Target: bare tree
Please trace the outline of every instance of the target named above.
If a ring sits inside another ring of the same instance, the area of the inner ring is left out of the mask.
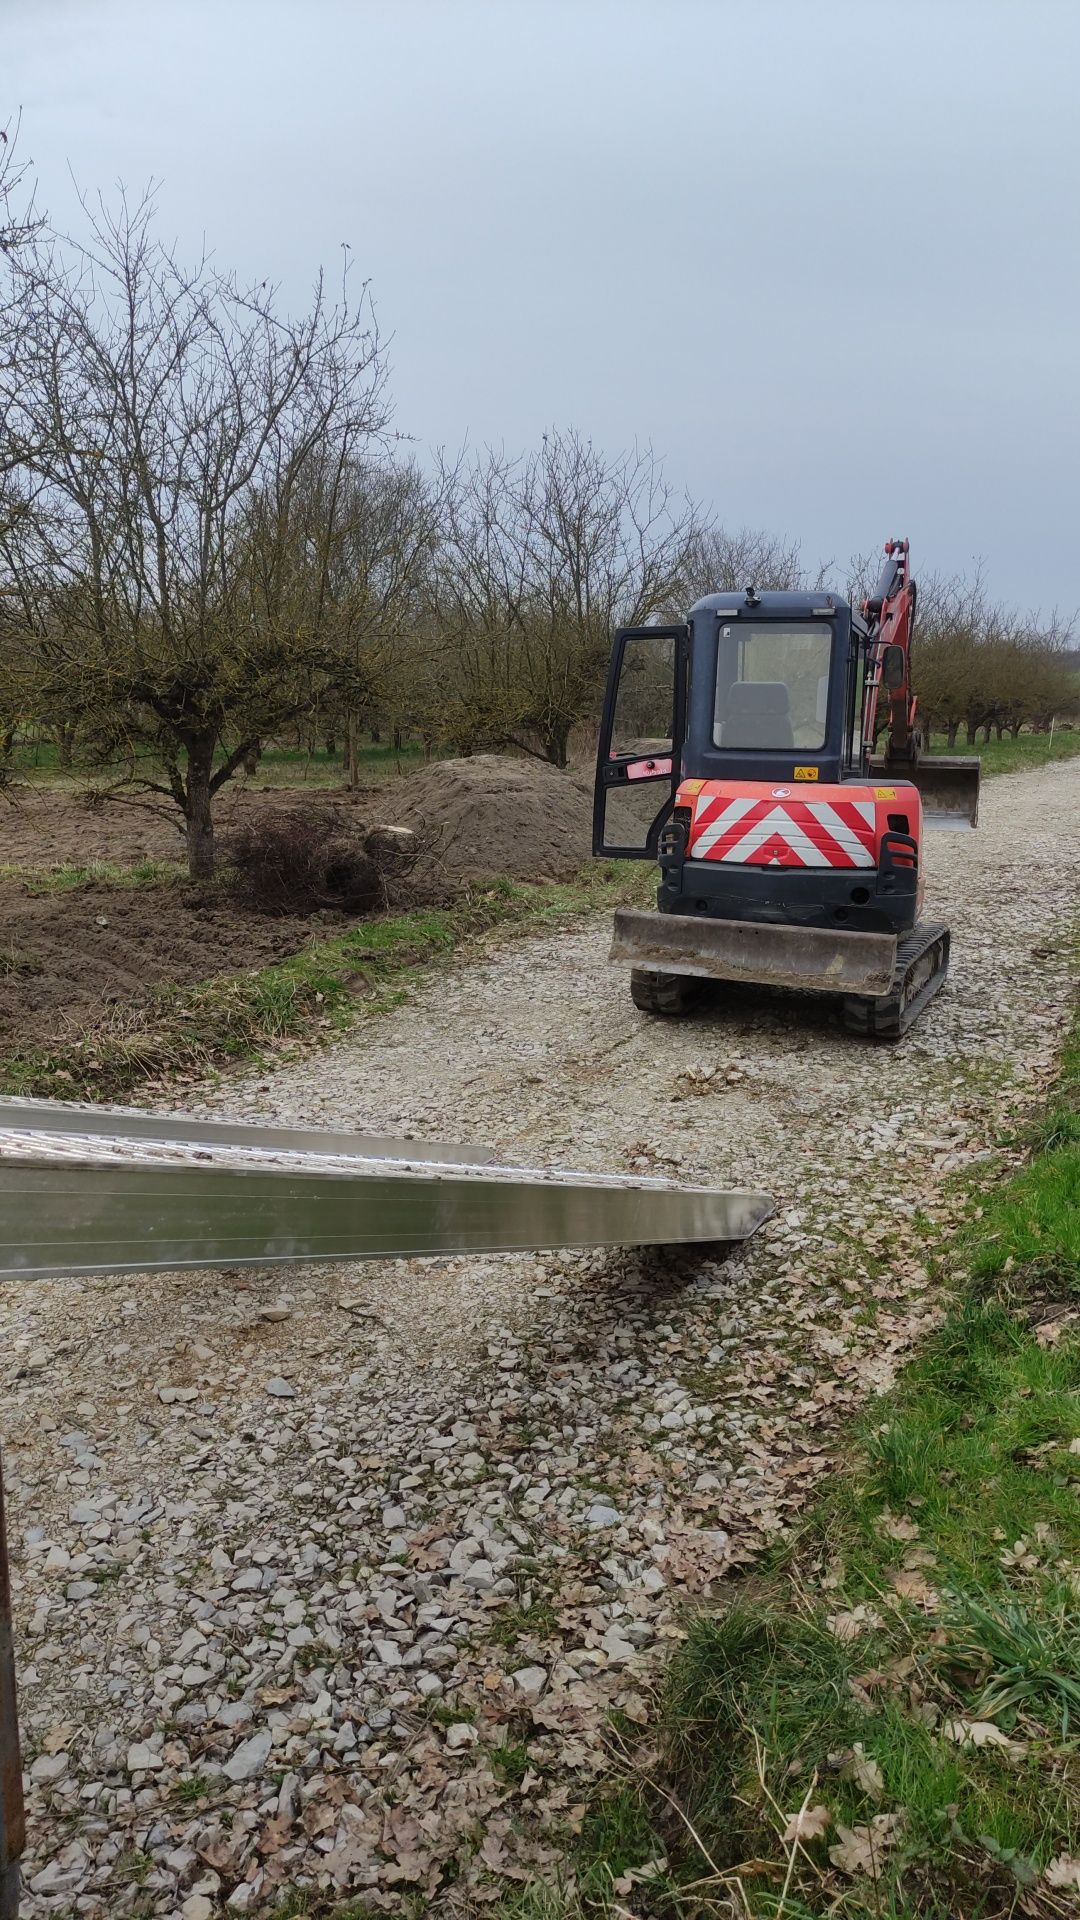
[[[731,532],[718,524],[701,527],[688,549],[684,586],[685,607],[713,592],[736,592],[752,585],[761,590],[793,590],[821,583],[821,570],[811,582],[803,565],[799,544],[747,526]]]
[[[336,527],[332,533],[327,572],[328,620],[332,658],[329,707],[344,722],[346,781],[354,789],[359,779],[358,742],[364,722],[399,710],[397,676],[408,675],[408,656],[417,644],[430,583],[444,497],[444,484],[423,474],[415,460],[395,464],[373,461],[357,463],[347,478]]]
[[[516,460],[490,451],[467,465],[447,487],[446,531],[436,563],[435,604],[447,673],[442,699],[443,730],[461,746],[510,744],[565,767],[572,728],[596,709],[614,627],[662,616],[679,604],[687,554],[697,528],[693,505],[676,497],[650,450],[608,457],[574,432],[550,431],[537,451]]]
[[[303,319],[283,318],[271,287],[243,288],[204,259],[189,271],[153,235],[151,198],[89,213],[89,238],[80,244],[40,230],[11,256],[7,307],[10,351],[0,375],[0,400],[17,529],[0,543],[9,596],[27,615],[15,642],[42,711],[75,690],[101,755],[129,754],[132,786],[177,808],[184,821],[191,874],[204,877],[213,867],[213,799],[262,741],[311,703],[329,667],[330,571],[352,473],[386,427],[385,368],[368,299],[330,301],[321,278]]]
[[[19,151],[21,114],[0,128],[0,254],[11,254],[26,243],[40,229],[41,221],[36,209],[29,179],[31,164]]]

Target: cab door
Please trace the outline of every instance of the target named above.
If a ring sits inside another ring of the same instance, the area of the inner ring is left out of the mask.
[[[679,779],[685,719],[689,628],[685,624],[621,629],[617,632],[608,677],[599,741],[594,798],[593,849],[594,855],[655,860],[661,828],[672,810]]]

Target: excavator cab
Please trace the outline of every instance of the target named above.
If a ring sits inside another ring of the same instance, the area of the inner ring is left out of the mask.
[[[593,852],[605,857],[655,860],[661,869],[656,913],[618,912],[613,957],[631,960],[634,1001],[654,1013],[684,1011],[705,979],[750,981],[843,994],[852,1027],[896,1039],[944,979],[949,943],[947,928],[918,929],[923,897],[923,826],[976,824],[979,761],[923,759],[909,672],[915,588],[908,575],[907,542],[890,542],[879,590],[857,611],[838,595],[822,592],[716,593],[699,600],[683,623],[620,630],[613,650],[600,734],[594,802]]]

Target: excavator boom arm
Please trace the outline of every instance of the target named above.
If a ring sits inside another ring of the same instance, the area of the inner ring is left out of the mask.
[[[883,567],[875,592],[862,603],[868,629],[863,711],[863,752],[870,771],[911,781],[922,795],[925,823],[931,827],[969,828],[977,824],[981,763],[974,757],[925,756],[917,715],[917,700],[912,689],[912,647],[917,591],[910,574],[909,543],[904,539],[887,541]],[[883,693],[888,704],[887,725],[879,726],[879,710]],[[877,750],[877,735],[884,731],[882,750]]]
[[[911,655],[917,587],[910,576],[908,540],[889,540],[885,547],[885,560],[875,593],[862,606],[869,630],[866,703],[864,709],[864,741],[869,752],[874,749],[880,698],[883,687],[889,704],[885,763],[894,767],[914,767],[919,758],[916,713],[917,704],[911,688]]]

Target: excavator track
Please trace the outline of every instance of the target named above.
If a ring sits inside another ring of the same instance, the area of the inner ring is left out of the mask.
[[[683,1016],[693,1011],[701,1001],[707,984],[704,980],[692,976],[635,968],[631,972],[630,983],[632,1002],[638,1010],[654,1015],[672,1018]]]
[[[950,950],[950,929],[941,923],[925,923],[898,945],[893,983],[887,995],[874,997],[859,995],[844,996],[841,1018],[846,1029],[863,1037],[894,1042],[908,1032],[924,1008],[945,983],[948,971]]]

